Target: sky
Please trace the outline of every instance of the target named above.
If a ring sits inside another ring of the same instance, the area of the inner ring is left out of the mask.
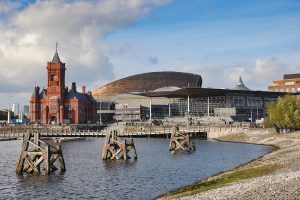
[[[7,109],[9,103],[29,104],[29,100],[35,84],[42,88],[47,85],[47,75],[46,68],[47,62],[52,60],[55,50],[55,43],[59,42],[58,51],[61,61],[66,63],[66,83],[70,88],[71,82],[75,81],[79,87],[84,85],[91,91],[114,80],[139,73],[158,71],[176,71],[200,74],[203,80],[203,87],[220,88],[233,88],[241,75],[246,86],[253,90],[267,90],[267,86],[274,80],[282,79],[284,73],[300,73],[300,0],[253,0],[249,1],[233,0],[17,0],[0,0],[0,109]]]

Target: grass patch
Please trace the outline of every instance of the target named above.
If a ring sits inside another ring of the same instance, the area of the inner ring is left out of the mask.
[[[168,193],[163,197],[180,197],[193,195],[199,193],[213,189],[219,188],[234,183],[239,182],[239,181],[248,179],[262,176],[267,175],[275,171],[278,167],[275,165],[267,165],[269,166],[264,166],[245,169],[241,169],[228,172],[215,176],[217,177],[210,178],[183,188]]]

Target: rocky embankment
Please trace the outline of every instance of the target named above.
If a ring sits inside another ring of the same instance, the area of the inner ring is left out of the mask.
[[[218,188],[212,189],[202,192],[196,192],[199,190],[199,186],[189,186],[191,189],[185,189],[178,192],[168,194],[161,199],[165,199],[215,199],[300,199],[300,131],[279,135],[270,130],[263,129],[259,130],[246,130],[239,134],[224,136],[217,139],[224,141],[244,142],[257,144],[272,145],[278,147],[278,149],[254,161],[227,172],[205,179],[193,185],[203,185],[200,187],[206,187],[207,183],[223,181],[225,176],[228,179],[236,173],[243,171],[251,173],[255,169],[272,169],[267,175],[259,176],[253,176],[256,178],[246,178],[227,183]]]

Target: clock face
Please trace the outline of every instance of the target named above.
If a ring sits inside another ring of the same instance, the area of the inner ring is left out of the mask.
[[[57,81],[57,76],[56,75],[52,75],[51,78],[52,79],[50,80]]]

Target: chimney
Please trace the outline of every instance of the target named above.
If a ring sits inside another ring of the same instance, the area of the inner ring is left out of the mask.
[[[76,82],[72,82],[72,88],[71,89],[76,92]]]
[[[35,93],[36,97],[39,97],[39,90],[40,90],[39,86],[36,86],[35,89]]]
[[[86,94],[86,86],[82,86],[82,93],[85,94]]]

